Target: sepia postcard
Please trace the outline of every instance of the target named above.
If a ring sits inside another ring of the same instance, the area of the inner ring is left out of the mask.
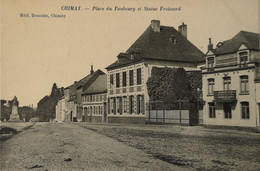
[[[1,0],[1,14],[0,27],[1,33],[0,54],[1,99],[0,128],[0,170],[260,170],[260,97],[259,0],[221,0],[215,1],[203,0],[66,0]]]

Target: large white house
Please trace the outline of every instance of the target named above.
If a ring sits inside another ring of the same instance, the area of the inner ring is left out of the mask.
[[[204,113],[204,124],[209,125],[236,126],[243,127],[259,127],[260,123],[260,115],[259,111],[260,105],[260,73],[259,64],[260,60],[259,47],[259,34],[249,32],[241,31],[231,39],[218,43],[216,48],[214,50],[210,40],[209,48],[206,57],[206,64],[202,71],[203,81],[203,98],[205,102]]]
[[[186,70],[198,70],[199,66],[204,65],[204,54],[187,39],[187,25],[184,24],[180,25],[178,31],[175,28],[161,25],[159,20],[152,20],[151,23],[144,32],[125,53],[121,53],[117,56],[117,60],[106,68],[108,72],[107,79],[107,92],[108,100],[107,98],[108,114],[108,122],[113,123],[145,123],[146,113],[147,113],[146,104],[149,100],[149,97],[147,91],[146,83],[151,74],[152,67],[182,67]]]

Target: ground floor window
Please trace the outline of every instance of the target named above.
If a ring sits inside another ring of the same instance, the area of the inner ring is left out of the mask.
[[[127,113],[127,109],[128,107],[127,102],[127,98],[125,97],[123,97],[123,113]]]
[[[249,119],[250,117],[249,106],[249,102],[241,102],[241,107],[242,119]]]
[[[116,98],[111,98],[110,103],[110,107],[111,113],[116,114]]]
[[[134,96],[129,96],[129,112],[131,115],[134,111]]]
[[[225,103],[223,104],[224,116],[225,118],[230,119],[232,118],[232,113],[231,104],[229,103]]]
[[[142,95],[137,95],[137,114],[144,113],[144,96]]]
[[[215,111],[215,103],[209,103],[209,118],[216,118]]]

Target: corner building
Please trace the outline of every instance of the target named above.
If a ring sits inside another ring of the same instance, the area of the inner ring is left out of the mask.
[[[204,64],[204,54],[187,39],[187,25],[184,24],[180,25],[178,31],[175,28],[167,26],[161,26],[159,20],[152,20],[151,23],[145,31],[125,53],[119,53],[115,62],[106,68],[108,72],[107,77],[107,91],[108,123],[145,123],[148,111],[148,109],[146,105],[149,100],[146,83],[151,74],[152,67],[170,67],[175,68],[183,67],[186,71],[196,70]]]
[[[259,50],[259,34],[249,32],[241,31],[231,39],[218,43],[216,48],[214,50],[210,40],[208,47],[208,51],[206,55],[206,65],[202,68],[203,80],[203,98],[205,102],[204,112],[204,125],[232,126],[243,127],[259,127],[259,121],[260,115],[259,111],[260,105],[260,72],[259,63],[260,59]]]

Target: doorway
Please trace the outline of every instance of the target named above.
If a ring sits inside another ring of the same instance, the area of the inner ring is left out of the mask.
[[[232,117],[232,113],[231,104],[226,102],[226,103],[223,104],[224,116],[224,118],[229,119],[233,118]]]
[[[107,106],[106,101],[103,105],[104,109],[103,111],[104,113],[103,118],[103,122],[107,122]]]

